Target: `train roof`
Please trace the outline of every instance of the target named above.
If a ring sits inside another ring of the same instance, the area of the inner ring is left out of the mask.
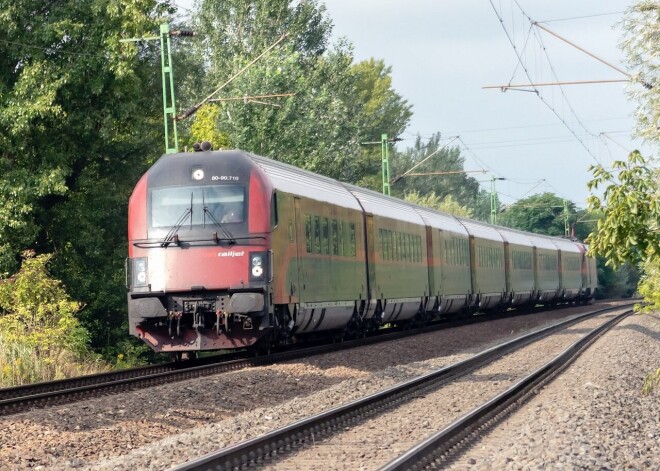
[[[469,219],[457,217],[457,218],[471,236],[477,237],[483,239],[501,242],[503,242],[503,239],[501,235],[494,226],[488,225],[488,224]]]
[[[249,153],[244,154],[251,159],[266,173],[275,189],[288,193],[303,196],[318,201],[331,203],[340,206],[361,211],[360,205],[345,185],[334,179],[313,173],[288,164]]]
[[[434,228],[468,237],[468,233],[465,227],[452,215],[444,213],[431,209],[415,205],[414,204],[413,208],[422,218],[425,224]]]
[[[526,233],[500,226],[497,226],[496,229],[507,243],[531,247],[535,245],[532,240],[532,234]]]
[[[581,253],[581,251],[577,243],[569,239],[560,238],[556,237],[548,237],[562,252],[566,252]]]
[[[424,221],[421,217],[414,209],[412,205],[402,200],[370,190],[347,184],[344,186],[357,198],[364,209],[364,211],[378,216],[391,218],[425,226]]]

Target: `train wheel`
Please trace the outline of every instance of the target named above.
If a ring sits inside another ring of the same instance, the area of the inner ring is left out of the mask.
[[[190,352],[175,352],[171,353],[172,360],[178,363],[188,361],[194,360],[198,358],[198,352],[192,351]]]
[[[262,338],[249,348],[248,346],[248,351],[250,355],[255,357],[262,356],[269,356],[272,352],[272,342],[270,337],[271,336],[267,335]]]

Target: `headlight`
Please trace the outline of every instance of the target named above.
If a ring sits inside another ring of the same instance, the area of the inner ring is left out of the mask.
[[[132,281],[134,287],[142,287],[147,286],[148,282],[147,271],[147,258],[135,258],[131,259],[132,269]]]
[[[265,274],[267,270],[266,257],[266,253],[262,252],[254,252],[250,254],[250,281],[263,281],[265,278]]]

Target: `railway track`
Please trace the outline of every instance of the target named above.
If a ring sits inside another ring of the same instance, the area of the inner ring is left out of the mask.
[[[276,467],[278,457],[292,458],[298,451],[317,443],[324,442],[358,424],[365,422],[425,395],[429,395],[439,388],[475,370],[523,347],[587,319],[613,311],[627,311],[622,305],[576,316],[569,320],[532,333],[492,348],[470,358],[360,400],[332,409],[315,416],[297,422],[269,433],[223,449],[173,468],[177,471],[190,470],[225,470],[256,466],[260,467],[271,464]],[[443,430],[448,442],[428,439],[428,446],[417,446],[394,462],[390,463],[391,469],[418,469],[418,462],[435,463],[450,456],[446,452],[459,449],[459,445],[465,445],[475,436],[477,417],[482,417],[485,410],[489,415],[482,419],[487,424],[492,424],[495,416],[503,414],[493,409],[492,400],[487,405],[464,416],[465,421],[455,423]],[[528,393],[538,387],[530,379],[522,382]],[[540,369],[545,372],[542,376],[547,379],[551,369],[547,365]],[[442,452],[439,458],[428,450],[437,448]],[[574,353],[587,347],[583,345],[569,348]],[[508,392],[500,395],[512,401],[512,393]],[[590,343],[593,339],[584,341]]]
[[[250,367],[261,366],[322,354],[334,351],[359,347],[458,326],[491,320],[491,316],[477,315],[461,319],[437,323],[421,328],[408,330],[388,329],[375,336],[331,344],[326,344],[300,349],[284,349],[267,356],[253,357],[244,352],[219,355],[182,363],[172,362],[73,378],[0,389],[0,417],[39,408],[56,406],[104,395],[116,394],[132,390],[152,387],[163,384],[228,372]],[[513,311],[497,318],[521,315],[517,312]]]

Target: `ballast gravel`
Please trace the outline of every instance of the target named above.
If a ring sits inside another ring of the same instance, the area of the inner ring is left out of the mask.
[[[76,403],[61,407],[34,411],[0,419],[0,469],[165,469],[201,454],[260,434],[465,358],[476,352],[566,315],[557,311],[510,318],[438,332],[390,343],[314,357],[301,361],[246,370]],[[660,421],[657,391],[646,397],[640,393],[645,374],[659,367],[660,351],[660,318],[636,314],[591,347],[583,358],[594,357],[577,378],[580,388],[590,394],[580,404],[571,402],[582,398],[567,382],[551,401],[542,403],[541,409],[523,409],[522,426],[514,426],[489,449],[486,441],[467,453],[465,460],[456,463],[457,469],[472,467],[476,469],[535,469],[539,466],[550,467],[553,459],[567,469],[592,468],[591,460],[596,460],[595,468],[614,469],[655,469],[660,455],[658,425]],[[569,378],[582,359],[548,387],[547,391]],[[377,464],[364,459],[360,469],[377,469]],[[479,387],[479,381],[465,385],[465,392]],[[455,396],[452,400],[460,410],[464,398]],[[387,430],[376,430],[387,440],[396,441],[396,437],[387,437]],[[586,374],[597,388],[585,386]],[[554,431],[561,426],[571,431],[562,433]],[[431,413],[428,423],[430,430],[434,427]]]

